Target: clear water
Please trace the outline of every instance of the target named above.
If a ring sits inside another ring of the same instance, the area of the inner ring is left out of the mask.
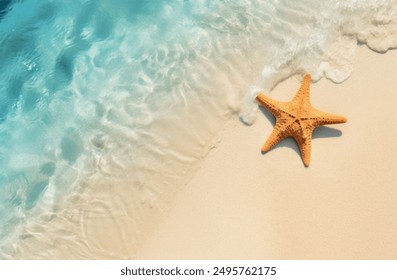
[[[123,243],[139,229],[147,212],[159,205],[162,200],[188,180],[200,160],[216,142],[221,128],[229,119],[238,118],[248,124],[254,121],[257,108],[254,97],[258,87],[269,91],[279,82],[292,75],[311,72],[315,81],[324,76],[338,83],[350,77],[356,44],[365,44],[375,51],[384,52],[397,46],[397,0],[351,0],[347,1],[227,0],[212,1],[208,0],[0,0],[0,256],[4,258],[57,258],[64,247],[69,248],[68,257],[131,257],[131,250],[115,255],[101,242],[92,241],[99,228],[95,221],[104,217],[114,218],[113,228]]]

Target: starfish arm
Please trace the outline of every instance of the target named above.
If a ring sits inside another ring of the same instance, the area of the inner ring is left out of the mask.
[[[285,131],[283,130],[283,126],[279,123],[281,122],[276,122],[276,124],[272,132],[265,143],[262,147],[261,150],[262,152],[266,152],[276,145],[281,141],[287,137],[287,135],[285,135]]]
[[[312,135],[309,136],[305,138],[298,137],[294,137],[294,138],[297,143],[299,147],[303,162],[306,167],[307,167],[310,165],[311,157],[311,145]]]
[[[334,114],[326,113],[327,112],[322,112],[318,110],[314,110],[314,116],[313,125],[316,127],[324,125],[334,124],[345,123],[347,122],[347,119],[345,117]]]
[[[282,102],[274,100],[270,98],[262,93],[261,93],[256,96],[256,100],[264,107],[268,110],[277,118],[281,117],[283,112],[284,114],[286,111],[286,102]]]
[[[292,102],[302,102],[306,104],[310,104],[310,89],[311,75],[308,73],[307,73],[301,83],[301,85],[297,93],[293,99]]]

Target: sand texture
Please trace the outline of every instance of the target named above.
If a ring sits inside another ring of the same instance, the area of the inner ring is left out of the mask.
[[[397,117],[395,107],[397,103],[397,51],[390,51],[384,54],[375,53],[361,46],[357,53],[352,76],[342,84],[336,84],[324,79],[312,85],[311,102],[326,112],[337,112],[345,116],[350,122],[340,126],[318,128],[314,132],[310,168],[305,168],[299,159],[299,148],[291,138],[284,140],[267,153],[262,155],[258,148],[272,131],[275,121],[269,112],[258,112],[256,122],[251,127],[237,122],[224,131],[221,142],[210,153],[192,180],[175,198],[157,226],[151,231],[138,251],[137,258],[142,259],[397,259]],[[298,77],[292,77],[276,87],[268,96],[277,100],[290,101],[300,84]]]

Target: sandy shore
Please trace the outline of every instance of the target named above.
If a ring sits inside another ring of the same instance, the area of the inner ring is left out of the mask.
[[[303,166],[296,144],[290,139],[284,141],[265,155],[261,155],[260,148],[272,130],[273,120],[269,113],[259,112],[254,126],[246,126],[239,122],[224,131],[221,143],[212,150],[193,179],[177,196],[157,227],[149,234],[137,254],[137,259],[384,259],[397,259],[397,118],[395,106],[397,102],[397,50],[383,54],[374,53],[364,46],[358,49],[352,76],[342,84],[336,84],[324,79],[312,85],[311,94],[312,103],[317,109],[342,115],[348,118],[348,123],[321,128],[315,131],[312,146],[312,160],[309,169]],[[287,101],[295,94],[301,83],[297,78],[289,78],[270,93],[273,98]]]

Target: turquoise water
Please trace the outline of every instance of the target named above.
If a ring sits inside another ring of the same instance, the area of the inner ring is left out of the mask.
[[[295,74],[302,75],[309,70],[315,80],[325,77],[340,83],[349,77],[357,44],[366,44],[375,51],[382,52],[397,47],[396,0],[352,1],[277,0],[253,1],[125,0],[2,0],[0,7],[0,257],[12,258],[18,251],[22,258],[28,250],[21,250],[21,242],[36,244],[38,249],[49,245],[42,240],[55,240],[77,244],[88,237],[71,230],[63,239],[61,230],[51,231],[53,226],[49,221],[57,218],[75,224],[78,230],[87,225],[79,205],[83,200],[90,209],[90,193],[104,193],[101,202],[107,210],[117,208],[134,221],[141,204],[155,205],[165,193],[172,192],[184,183],[194,171],[196,165],[215,144],[222,125],[230,119],[237,118],[248,124],[254,121],[257,108],[253,98],[258,88],[271,89],[280,81]],[[87,245],[84,253],[73,255],[79,257],[95,257],[102,249]],[[131,200],[120,202],[115,200],[111,193],[122,196],[128,195]],[[38,257],[57,257],[56,253],[48,251]],[[61,206],[67,204],[74,213]],[[44,236],[44,232],[52,232],[53,236]]]

